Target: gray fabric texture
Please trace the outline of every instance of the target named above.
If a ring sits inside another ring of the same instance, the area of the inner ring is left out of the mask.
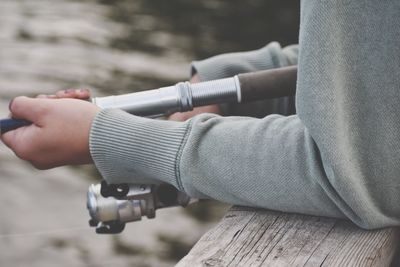
[[[259,70],[263,70],[293,65],[297,65],[298,53],[298,46],[294,45],[288,46],[282,49],[279,43],[273,42],[264,47],[255,51],[231,53],[215,56],[205,60],[192,62],[191,66],[192,74],[197,73],[201,81],[211,80],[229,77],[240,73],[253,72]]]
[[[208,114],[200,115],[186,122],[164,122],[132,116],[116,110],[105,110],[99,113],[92,128],[90,144],[93,158],[99,170],[109,182],[136,182],[134,173],[150,179],[168,182],[195,197],[213,198],[229,203],[300,213],[344,218],[348,218],[363,228],[378,228],[387,226],[400,225],[400,166],[399,161],[400,141],[400,93],[399,89],[400,81],[400,4],[399,0],[374,1],[327,0],[323,1],[303,0],[301,4],[301,17],[298,64],[299,68],[296,101],[297,115],[289,116],[271,115],[261,119],[245,117],[224,117]],[[252,64],[252,60],[259,57],[259,51],[242,54],[244,59],[233,64],[228,58],[219,60],[204,62],[204,67],[197,67],[200,75],[204,72],[207,77],[215,70],[242,69]],[[271,53],[271,58],[283,58],[282,51],[265,48],[265,54]]]

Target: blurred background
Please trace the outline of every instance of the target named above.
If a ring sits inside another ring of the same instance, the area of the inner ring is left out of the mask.
[[[257,49],[272,41],[278,41],[283,45],[297,43],[299,18],[299,1],[277,0],[206,0],[202,1],[172,0],[0,0],[0,118],[8,115],[8,102],[14,97],[20,95],[34,96],[41,93],[50,94],[61,89],[81,87],[88,88],[97,96],[130,92],[155,88],[172,84],[188,78],[190,60],[205,58],[220,53]],[[209,202],[194,205],[186,209],[176,208],[159,211],[155,219],[128,224],[123,234],[112,236],[96,235],[87,223],[89,217],[86,208],[86,192],[89,184],[99,182],[100,178],[93,166],[59,168],[47,171],[37,171],[28,164],[17,159],[4,145],[0,143],[0,212],[0,266],[158,266],[172,266],[187,253],[200,236],[223,216],[229,206],[221,203]]]

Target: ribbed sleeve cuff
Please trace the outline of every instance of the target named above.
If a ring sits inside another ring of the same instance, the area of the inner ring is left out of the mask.
[[[96,117],[91,128],[90,139],[90,151],[95,164],[105,180],[110,183],[153,183],[166,182],[171,184],[182,190],[181,182],[177,177],[180,154],[181,148],[185,142],[186,136],[190,126],[190,122],[177,122],[156,120],[134,116],[119,110],[103,110]]]
[[[273,42],[260,49],[247,52],[229,53],[216,56],[200,61],[195,61],[191,63],[191,68],[192,74],[197,73],[201,81],[205,81],[230,77],[240,73],[250,72],[260,70],[275,68],[282,66],[288,65],[287,60],[282,55],[282,49],[278,42]]]

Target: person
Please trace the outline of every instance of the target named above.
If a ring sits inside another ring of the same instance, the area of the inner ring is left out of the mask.
[[[34,125],[6,133],[1,138],[18,156],[33,163],[38,168],[45,169],[67,164],[79,164],[93,162],[109,183],[134,182],[140,176],[147,182],[163,181],[173,185],[194,197],[215,199],[234,204],[259,207],[281,211],[342,218],[348,218],[361,227],[368,229],[400,225],[400,104],[400,75],[400,51],[398,47],[400,40],[400,2],[395,0],[381,1],[335,1],[331,0],[321,1],[303,0],[301,4],[301,13],[296,101],[296,115],[286,116],[273,114],[263,118],[241,117],[223,117],[213,114],[200,114],[186,121],[163,121],[133,116],[118,110],[100,110],[92,104],[74,99],[33,99],[19,96],[9,105],[13,117],[31,120]],[[273,44],[259,51],[227,55],[193,63],[200,80],[218,78],[239,71],[252,71],[262,64],[266,68],[279,67],[290,63],[288,51]]]

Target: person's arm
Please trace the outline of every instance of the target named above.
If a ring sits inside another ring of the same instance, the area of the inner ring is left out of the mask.
[[[364,2],[349,1],[340,6],[335,2],[303,0],[302,5],[302,21],[300,37],[300,51],[297,96],[298,115],[286,117],[273,115],[261,119],[234,117],[227,118],[211,115],[200,115],[184,123],[152,120],[136,117],[117,111],[103,111],[97,116],[91,132],[91,149],[94,160],[102,174],[111,182],[135,181],[135,174],[168,182],[193,196],[214,198],[234,204],[247,205],[292,212],[348,218],[361,227],[368,229],[400,225],[400,166],[399,75],[400,71],[399,48],[399,5],[397,0],[381,2],[368,1]]]
[[[227,203],[260,207],[284,211],[338,217],[346,217],[341,210],[325,191],[327,181],[322,164],[319,159],[318,149],[297,116],[285,117],[274,114],[263,119],[232,117],[222,117],[209,114],[197,116],[185,122],[160,121],[137,117],[117,110],[104,110],[98,114],[93,125],[90,142],[92,156],[100,172],[111,183],[136,182],[135,176],[170,183],[194,197],[218,199]]]

